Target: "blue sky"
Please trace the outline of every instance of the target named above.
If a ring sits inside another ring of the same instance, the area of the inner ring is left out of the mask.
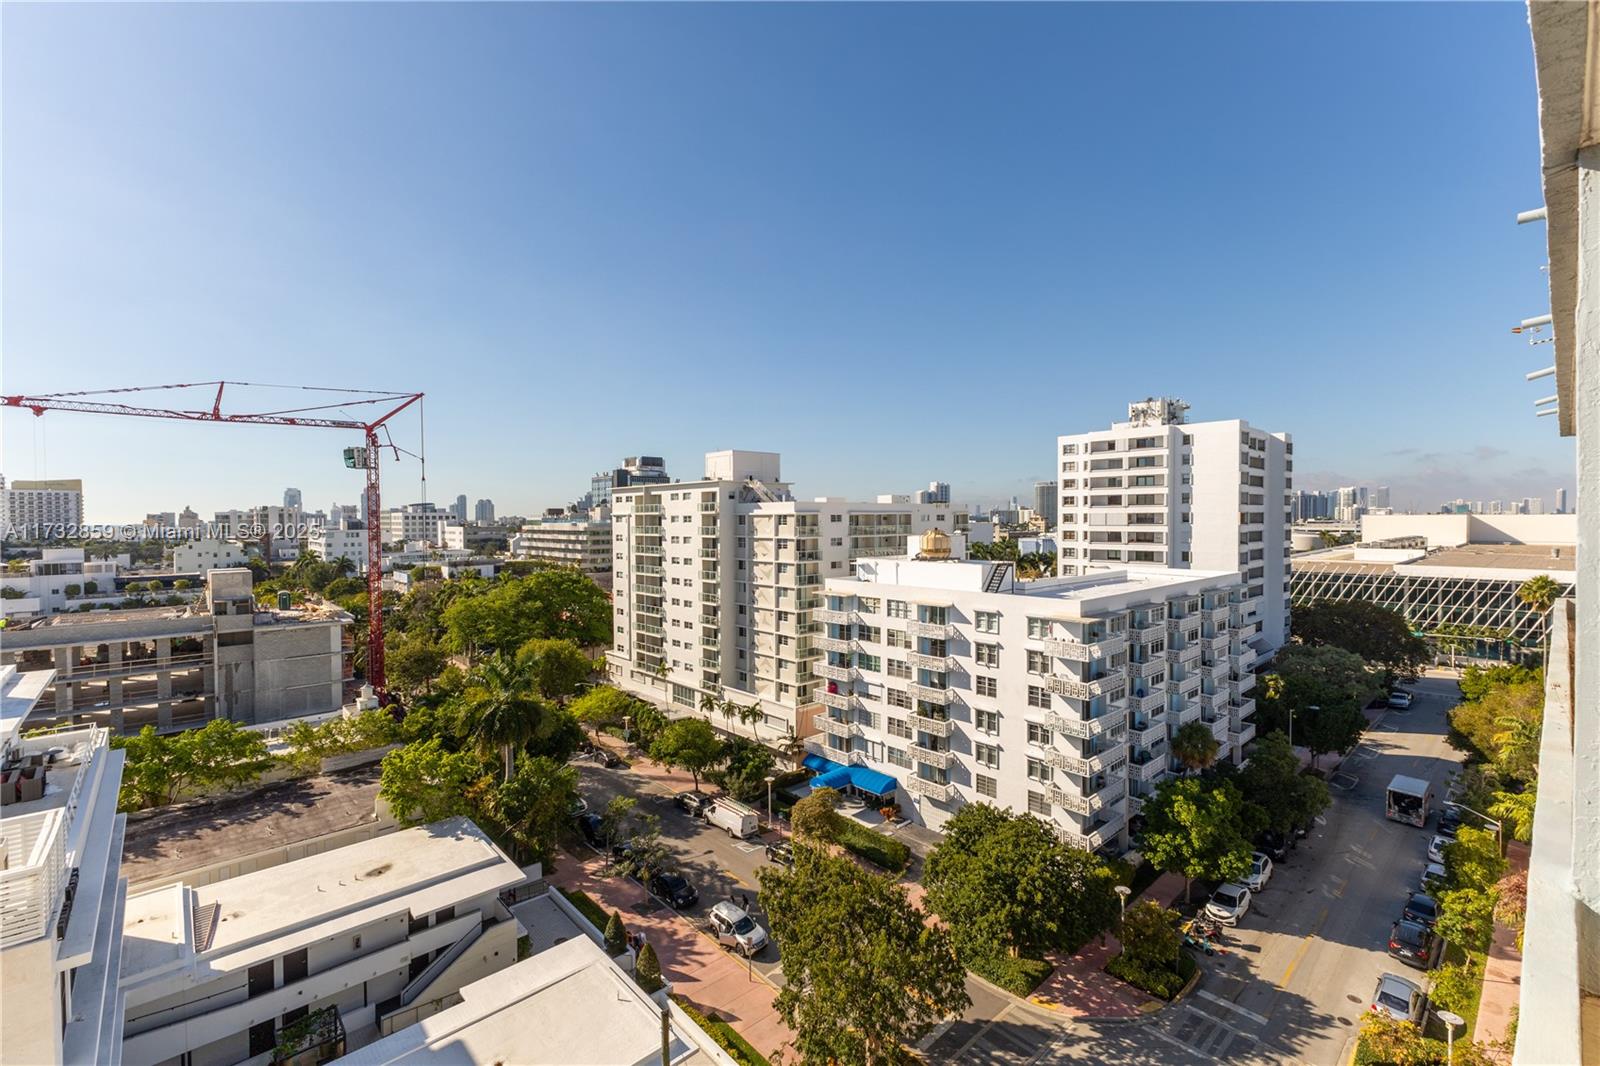
[[[425,391],[430,497],[494,497],[501,512],[529,513],[580,494],[590,472],[640,452],[665,455],[675,475],[697,477],[703,451],[732,447],[778,451],[802,495],[902,492],[939,477],[963,499],[998,500],[1050,475],[1055,435],[1108,424],[1150,393],[1183,396],[1194,418],[1235,417],[1294,433],[1300,487],[1392,483],[1398,502],[1431,506],[1452,497],[1545,496],[1571,481],[1572,449],[1530,405],[1544,390],[1521,379],[1550,353],[1508,333],[1510,323],[1545,310],[1542,226],[1515,227],[1513,213],[1538,204],[1536,99],[1522,5],[1125,5],[1117,6],[7,5],[3,12],[3,391],[13,393],[225,378]],[[191,505],[202,512],[275,500],[293,483],[314,507],[357,498],[358,482],[338,463],[343,434],[5,413],[5,474],[85,478],[90,519],[115,520]],[[417,498],[416,463],[386,470],[386,503]],[[404,419],[395,439],[415,450],[418,422]]]

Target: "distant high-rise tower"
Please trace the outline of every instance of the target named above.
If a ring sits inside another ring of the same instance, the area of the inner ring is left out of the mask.
[[[474,521],[479,524],[490,524],[494,523],[495,510],[493,501],[489,499],[480,499],[475,503],[474,514]]]
[[[462,494],[457,496],[455,502],[449,509],[458,522],[466,523],[468,516],[468,501],[466,495]]]
[[[1390,501],[1391,491],[1389,486],[1379,486],[1372,490],[1370,496],[1370,502],[1372,507],[1377,508],[1389,508],[1391,505]]]
[[[284,490],[283,497],[283,507],[286,509],[300,509],[302,506],[302,494],[300,489],[291,487]]]
[[[917,495],[918,503],[931,504],[941,503],[949,504],[951,495],[950,483],[939,481],[931,481],[926,490],[920,491]]]
[[[1035,482],[1033,510],[1044,520],[1047,529],[1053,530],[1057,524],[1058,508],[1057,504],[1059,484],[1054,480]]]
[[[1564,488],[1557,488],[1554,495],[1555,513],[1562,514],[1567,513],[1567,490]]]

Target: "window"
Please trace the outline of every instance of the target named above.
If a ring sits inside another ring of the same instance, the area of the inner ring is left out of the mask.
[[[1030,685],[1028,689],[1028,706],[1043,708],[1049,708],[1051,704],[1049,693],[1042,687]]]
[[[974,757],[977,764],[992,769],[998,769],[999,752],[997,747],[992,745],[980,743],[974,746]]]
[[[1031,673],[1047,674],[1051,672],[1050,656],[1042,651],[1030,649],[1027,652],[1027,671]]]
[[[990,735],[998,735],[1000,716],[999,711],[976,709],[974,713],[974,723],[978,732]]]
[[[909,649],[914,645],[911,639],[904,631],[891,629],[886,631],[886,643],[891,648]]]
[[[1052,742],[1052,733],[1047,727],[1030,721],[1027,725],[1028,743],[1043,746],[1049,746]]]
[[[909,604],[905,601],[894,600],[892,599],[887,601],[887,614],[890,618],[903,619],[909,619],[911,615]]]
[[[995,634],[999,633],[999,614],[994,612],[975,611],[974,626],[976,631],[982,633]]]
[[[992,644],[974,643],[974,660],[978,665],[991,668],[998,668],[1000,649],[998,645]]]
[[[887,662],[887,673],[890,677],[909,680],[912,676],[912,672],[907,662],[891,659]]]
[[[912,731],[908,722],[903,719],[889,716],[886,720],[886,730],[889,735],[901,739],[911,739]]]
[[[1047,818],[1053,813],[1047,794],[1029,790],[1028,795],[1028,807],[1029,813]]]
[[[862,670],[877,672],[882,670],[882,661],[879,656],[862,653],[856,653],[856,666]]]
[[[1030,617],[1027,621],[1029,639],[1040,639],[1047,638],[1050,634],[1050,623],[1048,619]]]
[[[997,794],[997,783],[994,777],[979,774],[975,776],[975,785],[977,793],[983,797],[991,799],[995,798]]]
[[[907,769],[911,768],[911,760],[905,751],[897,748],[889,747],[885,752],[887,761],[891,764],[895,766]]]
[[[997,679],[989,676],[977,676],[974,682],[976,695],[997,698]]]
[[[904,690],[885,689],[885,700],[890,706],[909,710],[913,705],[911,698]]]

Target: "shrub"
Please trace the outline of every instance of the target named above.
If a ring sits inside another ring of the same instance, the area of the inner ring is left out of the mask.
[[[1430,997],[1433,1007],[1470,1016],[1477,1001],[1482,974],[1473,959],[1469,958],[1464,964],[1442,966],[1434,972]]]
[[[1015,957],[1003,954],[994,954],[968,960],[968,968],[974,973],[1018,997],[1026,998],[1049,976],[1053,969],[1052,965],[1046,961],[1019,956]]]
[[[560,889],[563,895],[594,927],[597,931],[604,930],[608,927],[610,919],[605,910],[583,891]]]
[[[687,1000],[679,996],[673,996],[674,1000],[689,1018],[706,1033],[740,1066],[769,1066],[767,1059],[758,1052],[724,1020],[714,1013],[703,1013]]]
[[[604,927],[604,945],[609,955],[616,957],[621,955],[626,951],[627,943],[627,933],[619,912],[613,911]]]
[[[1187,952],[1177,956],[1177,971],[1160,966],[1142,964],[1122,953],[1114,957],[1106,964],[1105,971],[1150,994],[1169,1001],[1177,995],[1197,970],[1197,963]]]
[[[876,832],[851,819],[834,813],[834,827],[831,838],[852,853],[886,870],[897,873],[905,869],[910,857],[910,848],[901,841]]]
[[[635,980],[646,993],[654,993],[663,987],[664,981],[662,977],[659,961],[652,945],[646,942],[638,954],[635,965]]]

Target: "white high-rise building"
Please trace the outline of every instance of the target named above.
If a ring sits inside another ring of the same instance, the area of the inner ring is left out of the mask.
[[[1238,571],[1258,612],[1253,640],[1259,653],[1272,653],[1287,640],[1289,629],[1289,570],[1293,444],[1288,434],[1268,432],[1239,419],[1186,423],[1187,404],[1171,399],[1152,399],[1129,405],[1129,419],[1103,430],[1059,437],[1057,461],[1060,465],[1059,573],[1066,577],[1104,570],[1148,566]]]
[[[283,495],[283,507],[286,509],[301,509],[303,506],[303,496],[301,490],[293,487],[285,488]]]
[[[916,503],[910,494],[880,497],[876,502],[795,499],[780,478],[780,458],[775,452],[726,451],[707,454],[703,481],[619,487],[611,491],[615,635],[607,660],[613,682],[681,714],[699,711],[704,696],[761,709],[760,720],[751,724],[710,713],[712,724],[771,741],[801,732],[801,709],[813,706],[821,682],[811,671],[821,652],[811,638],[817,627],[812,617],[825,578],[850,576],[854,560],[902,552],[906,536],[931,528],[963,529],[967,517],[949,504]]]
[[[37,480],[17,480],[7,486],[4,478],[0,476],[0,533],[13,532],[30,540],[64,535],[64,527],[81,526],[84,520],[82,483],[81,479]]]
[[[1256,606],[1236,573],[1164,568],[1126,568],[1018,583],[1010,562],[965,560],[963,538],[933,531],[912,540],[918,554],[858,562],[854,578],[831,578],[825,583],[826,607],[814,613],[826,630],[813,640],[827,655],[814,669],[827,679],[808,760],[823,783],[871,797],[896,798],[911,821],[938,829],[966,802],[987,802],[1040,816],[1068,843],[1091,850],[1125,851],[1127,820],[1172,770],[1169,739],[1185,723],[1203,721],[1220,744],[1219,757],[1237,762],[1253,736]]]
[[[1556,488],[1554,495],[1555,514],[1563,514],[1567,513],[1567,490],[1564,488]]]

